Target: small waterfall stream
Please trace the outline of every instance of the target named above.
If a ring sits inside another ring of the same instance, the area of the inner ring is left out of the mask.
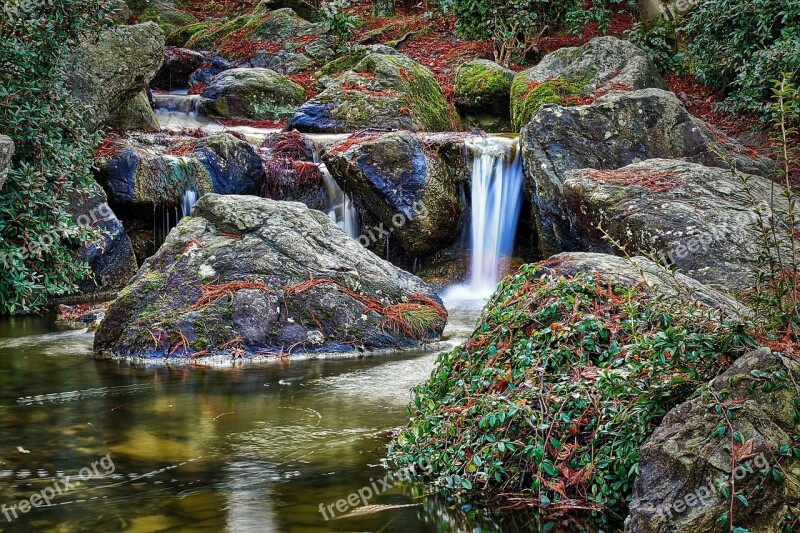
[[[511,258],[522,201],[523,180],[521,159],[518,139],[502,137],[476,137],[468,141],[467,145],[473,155],[471,178],[470,272],[467,283],[450,288],[443,296],[447,300],[471,300],[487,298],[493,293],[498,282],[503,260]]]

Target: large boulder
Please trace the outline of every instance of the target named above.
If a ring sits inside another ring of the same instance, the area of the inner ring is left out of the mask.
[[[204,55],[198,52],[191,50],[169,46],[164,51],[164,58],[163,63],[151,81],[150,86],[155,89],[159,89],[169,91],[176,89],[184,89],[190,86],[189,80],[191,75],[204,63],[205,59]]]
[[[122,288],[138,270],[132,244],[122,225],[108,204],[106,194],[99,185],[93,184],[89,196],[74,194],[69,198],[68,211],[77,225],[91,227],[102,232],[102,239],[76,251],[78,259],[89,264],[92,271],[92,278],[78,282],[78,290],[81,295],[88,295],[112,292]]]
[[[639,473],[625,526],[626,533],[689,533],[729,529],[729,523],[738,531],[773,533],[792,530],[800,513],[800,466],[797,442],[800,365],[795,358],[772,353],[770,349],[762,348],[740,358],[726,371],[710,383],[708,393],[680,405],[669,412],[639,452]]]
[[[154,257],[150,258],[109,309],[95,337],[96,351],[127,357],[194,359],[207,354],[244,355],[285,355],[304,352],[349,352],[358,348],[371,349],[409,346],[441,335],[447,316],[436,294],[419,279],[378,258],[340,230],[324,213],[308,209],[305,205],[246,196],[222,196],[210,193],[199,200],[191,217],[183,219]]]
[[[216,117],[252,120],[270,120],[286,118],[292,115],[305,100],[305,91],[303,87],[269,69],[255,68],[237,68],[225,71],[215,76],[210,83],[201,93],[202,98],[198,110],[202,114]]]
[[[104,125],[112,113],[128,101],[137,97],[145,88],[162,63],[164,46],[164,32],[156,23],[149,22],[143,24],[115,27],[100,34],[96,39],[84,42],[74,51],[70,70],[66,77],[67,85],[72,95],[86,106],[85,120],[90,129],[97,129]]]
[[[502,124],[509,124],[509,113],[511,85],[515,75],[514,72],[488,60],[477,59],[463,64],[457,70],[454,87],[454,100],[461,116],[476,125],[482,126],[486,129],[500,130]]]
[[[511,116],[514,127],[517,131],[527,124],[541,106],[548,103],[564,104],[572,97],[586,97],[598,92],[618,88],[633,90],[648,88],[667,88],[655,65],[646,53],[629,41],[608,36],[594,38],[581,47],[562,48],[545,56],[539,64],[516,75],[511,86]]]
[[[543,106],[521,133],[521,148],[527,189],[532,199],[541,252],[545,256],[562,251],[581,249],[574,240],[563,190],[563,175],[569,170],[588,169],[603,170],[620,168],[633,163],[653,158],[680,159],[708,166],[727,168],[731,165],[747,174],[764,175],[772,168],[767,160],[749,155],[743,146],[689,114],[674,94],[656,88],[630,92],[611,92],[589,105],[566,107],[552,104]]]
[[[354,67],[330,82],[326,89],[316,97],[306,102],[289,121],[287,128],[312,133],[345,133],[373,127],[431,132],[451,130],[449,106],[436,80],[430,72],[406,56],[373,53],[366,56]]]
[[[157,205],[180,206],[185,191],[192,190],[200,195],[212,192],[223,194],[256,194],[260,188],[264,173],[260,156],[252,145],[230,134],[224,133],[198,139],[178,137],[165,147],[163,141],[154,140],[147,136],[130,136],[117,139],[110,147],[110,154],[98,161],[97,179],[107,191],[113,205]]]
[[[566,172],[564,179],[564,194],[572,227],[572,239],[584,250],[612,253],[621,246],[627,253],[653,256],[704,283],[736,291],[752,286],[759,253],[758,242],[764,239],[756,224],[760,217],[769,220],[773,215],[783,220],[785,213],[773,213],[770,196],[771,181],[758,176],[735,174],[729,170],[673,160],[652,159],[615,170],[597,170],[587,169]],[[775,230],[782,234],[785,242],[792,240],[780,222]]]
[[[128,3],[131,9],[137,14],[137,18],[139,22],[153,22],[158,24],[163,30],[166,35],[169,35],[181,27],[188,26],[198,23],[198,19],[187,12],[179,8],[174,0],[130,0]]]
[[[14,154],[14,143],[10,138],[4,135],[0,135],[0,188],[1,190],[7,176],[13,154]]]
[[[142,91],[134,98],[125,102],[116,110],[112,114],[106,124],[107,126],[116,130],[125,131],[136,131],[155,132],[161,130],[160,125],[151,104],[146,91]]]
[[[445,134],[424,136],[407,132],[393,132],[388,134],[353,137],[329,147],[323,155],[323,161],[342,189],[348,192],[361,211],[371,214],[380,223],[381,233],[387,232],[397,239],[405,251],[415,257],[421,257],[446,247],[460,235],[463,222],[460,217],[467,207],[461,196],[461,187],[468,178],[463,136]]]
[[[250,61],[256,56],[260,56],[259,62],[265,61],[264,54],[277,56],[277,59],[270,64],[270,68],[282,72],[288,71],[282,60],[291,61],[296,65],[303,61],[299,56],[303,56],[311,66],[321,66],[334,57],[336,40],[329,32],[327,24],[323,22],[313,23],[301,18],[292,8],[271,9],[271,2],[262,2],[249,13],[235,17],[221,25],[209,25],[194,32],[186,43],[187,48],[211,50],[231,60]]]

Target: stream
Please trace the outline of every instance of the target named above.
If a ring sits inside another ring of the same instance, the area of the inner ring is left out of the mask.
[[[60,328],[47,318],[8,318],[0,322],[0,421],[5,430],[0,436],[0,509],[0,531],[387,531],[498,531],[525,518],[518,513],[495,513],[471,520],[436,497],[422,497],[420,488],[407,484],[381,492],[367,504],[391,507],[353,517],[325,520],[318,507],[334,503],[384,477],[385,432],[405,423],[411,387],[427,379],[438,353],[466,339],[478,314],[475,306],[455,309],[443,340],[427,349],[356,358],[302,359],[221,367],[139,366],[117,361],[95,360],[92,355],[92,332]],[[33,501],[31,495],[53,492],[63,489],[45,504],[23,513],[19,501]]]

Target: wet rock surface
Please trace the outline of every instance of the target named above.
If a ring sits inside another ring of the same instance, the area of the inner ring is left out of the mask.
[[[351,137],[342,143],[331,146],[323,155],[323,159],[335,180],[349,193],[360,210],[373,216],[379,223],[380,233],[398,241],[404,250],[414,256],[423,256],[446,247],[458,237],[465,221],[461,218],[467,207],[461,193],[462,187],[469,178],[464,137],[454,134],[424,135],[407,132],[395,132],[386,134]]]
[[[109,309],[94,339],[97,352],[129,357],[189,359],[217,353],[227,356],[271,356],[305,352],[346,352],[355,350],[406,347],[440,336],[447,317],[436,294],[419,279],[382,260],[345,235],[325,214],[312,210],[301,204],[248,197],[207,194],[196,204],[192,217],[183,219],[154,257],[150,258]]]

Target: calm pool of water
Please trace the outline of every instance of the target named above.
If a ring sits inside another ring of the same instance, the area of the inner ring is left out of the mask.
[[[44,318],[17,318],[0,321],[0,506],[0,531],[278,531],[285,532],[344,531],[404,532],[415,531],[530,531],[544,528],[526,513],[496,513],[480,518],[468,517],[439,499],[420,495],[419,487],[405,485],[388,489],[370,500],[371,508],[359,507],[359,515],[326,520],[319,509],[371,485],[387,474],[380,462],[385,452],[385,431],[403,424],[411,387],[427,378],[437,354],[467,337],[477,312],[456,312],[442,344],[427,352],[405,352],[379,357],[298,360],[222,367],[148,367],[93,359],[91,332],[60,329]],[[35,494],[51,501],[47,507]],[[24,502],[40,504],[29,509]]]

